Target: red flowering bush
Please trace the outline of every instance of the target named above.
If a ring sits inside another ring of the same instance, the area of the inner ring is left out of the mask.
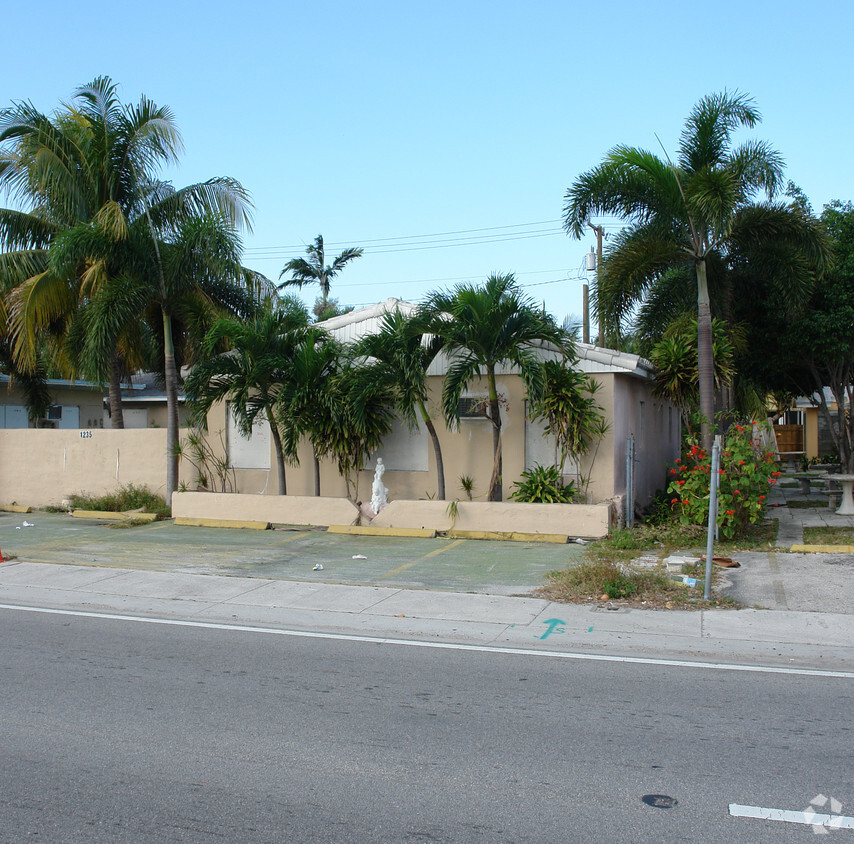
[[[759,450],[753,445],[750,428],[738,423],[730,428],[723,440],[718,490],[718,525],[722,536],[732,538],[749,524],[755,524],[761,518],[769,485],[775,483],[780,474],[776,469],[772,453]],[[671,503],[682,524],[706,524],[708,517],[711,464],[711,457],[695,442],[691,442],[683,456],[670,471],[671,481],[668,487]]]

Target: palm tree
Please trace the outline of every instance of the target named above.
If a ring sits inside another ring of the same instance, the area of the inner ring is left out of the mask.
[[[205,296],[212,302],[241,298],[247,275],[239,264],[237,227],[250,225],[248,195],[234,179],[218,178],[177,190],[156,179],[156,167],[175,160],[182,144],[171,113],[143,97],[137,106],[122,106],[110,79],[102,77],[75,92],[75,105],[65,107],[53,120],[20,103],[0,114],[0,141],[14,141],[12,150],[0,163],[0,185],[34,206],[28,216],[0,215],[0,232],[6,230],[5,244],[15,248],[4,266],[20,276],[9,300],[16,356],[33,361],[40,332],[57,325],[70,335],[76,315],[85,313],[90,335],[80,342],[82,328],[77,327],[77,348],[89,351],[80,364],[109,382],[113,427],[121,427],[120,348],[129,364],[139,355],[139,318],[153,302],[162,332],[167,404],[167,502],[177,486],[178,406],[173,317],[189,297]],[[27,238],[40,248],[26,251]],[[28,276],[20,270],[37,269]]]
[[[451,361],[443,387],[443,410],[447,424],[456,426],[459,421],[459,400],[463,390],[476,378],[486,374],[488,391],[488,417],[492,424],[494,466],[487,500],[502,500],[502,463],[500,401],[496,385],[496,368],[501,364],[508,364],[518,369],[527,389],[529,400],[535,402],[541,397],[544,387],[544,373],[536,348],[551,343],[566,357],[572,356],[574,348],[570,335],[556,324],[552,317],[536,307],[534,301],[521,293],[512,274],[500,275],[492,274],[482,286],[461,284],[449,292],[436,292],[429,294],[419,313],[427,331],[440,338]]]
[[[818,229],[798,207],[772,201],[782,185],[783,164],[780,155],[765,142],[749,141],[733,149],[732,136],[739,127],[754,127],[761,119],[752,99],[742,94],[725,92],[704,97],[693,109],[682,132],[676,164],[640,148],[616,146],[598,166],[578,177],[565,196],[564,224],[567,231],[580,239],[590,215],[615,214],[627,219],[630,225],[617,236],[603,261],[595,303],[601,320],[613,331],[669,272],[691,273],[696,283],[700,412],[703,418],[702,441],[710,448],[714,413],[714,372],[709,278],[715,282],[737,243],[768,247],[774,244],[787,255],[797,252],[800,271],[789,274],[790,290],[802,291],[812,272],[822,271],[828,256]],[[766,200],[753,201],[762,192]]]
[[[175,234],[182,223],[201,215],[222,215],[234,228],[249,224],[248,197],[240,185],[232,179],[217,178],[176,191],[155,177],[158,166],[176,161],[182,143],[172,113],[143,97],[137,106],[122,106],[111,79],[102,76],[75,92],[73,104],[65,107],[51,119],[26,102],[0,112],[0,142],[11,143],[0,163],[0,183],[18,202],[30,205],[29,213],[0,209],[0,245],[5,253],[0,268],[7,278],[14,277],[16,288],[10,300],[11,328],[16,358],[25,366],[31,366],[46,328],[64,336],[79,309],[106,287],[139,268],[139,261],[130,269],[122,262],[140,257],[140,242],[147,236],[155,254],[147,269],[152,281],[159,278],[156,238]],[[122,427],[120,382],[122,351],[129,370],[140,355],[128,336],[117,338],[107,373],[101,366],[97,378],[109,381],[113,427]]]
[[[329,435],[333,428],[333,408],[338,397],[334,395],[331,387],[343,356],[343,347],[320,327],[311,326],[301,337],[294,349],[288,378],[281,386],[276,399],[275,414],[283,434],[283,446],[286,453],[296,453],[299,442],[303,437],[307,438],[312,446],[314,469],[314,495],[320,497],[320,458],[328,454],[330,445]]]
[[[355,503],[357,498],[359,474],[369,456],[379,448],[392,427],[397,396],[392,383],[376,378],[372,369],[357,364],[350,355],[344,355],[326,385],[329,412],[325,419],[326,427],[324,433],[325,453],[336,460],[340,474],[345,478],[348,495]]]
[[[294,258],[287,262],[280,274],[280,280],[287,272],[293,275],[278,287],[293,286],[301,287],[306,284],[319,284],[321,292],[321,301],[316,309],[318,317],[326,311],[329,298],[331,280],[351,261],[363,254],[363,248],[348,248],[335,258],[331,265],[327,266],[322,235],[318,235],[313,243],[306,248],[308,259]]]
[[[275,307],[268,306],[246,321],[230,318],[219,319],[208,332],[201,347],[202,358],[193,368],[185,383],[185,393],[203,427],[209,410],[218,401],[228,400],[234,417],[242,433],[249,437],[257,417],[262,414],[268,421],[274,444],[279,479],[278,490],[280,495],[286,495],[285,458],[292,460],[296,457],[292,439],[285,440],[290,449],[285,455],[279,423],[274,414],[274,406],[283,384],[290,380],[294,351],[308,327],[309,315],[303,304],[290,296]],[[230,351],[215,353],[224,341]]]
[[[433,422],[427,410],[428,391],[427,384],[427,370],[442,346],[441,338],[435,337],[426,339],[418,320],[406,317],[398,310],[384,313],[379,332],[365,336],[354,346],[353,355],[374,359],[370,367],[372,378],[393,387],[398,412],[409,424],[412,429],[416,426],[416,410],[431,436],[437,467],[438,500],[445,500],[444,467],[440,442]]]

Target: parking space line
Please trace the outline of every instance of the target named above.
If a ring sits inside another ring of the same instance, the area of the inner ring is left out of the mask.
[[[426,554],[422,559],[425,559],[433,557],[445,552],[465,542],[465,539],[457,539],[445,545]]]
[[[459,539],[452,542],[430,552],[418,559],[402,565],[384,574],[377,577],[376,580],[380,580],[397,575],[411,568],[424,560],[438,555],[466,541],[467,540]]]
[[[285,544],[304,537],[310,534],[309,530],[304,532],[300,532],[281,540],[277,541],[275,545]]]

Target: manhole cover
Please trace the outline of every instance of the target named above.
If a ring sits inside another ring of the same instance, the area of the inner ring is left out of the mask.
[[[678,801],[671,796],[658,794],[647,794],[642,797],[642,802],[652,807],[666,809],[672,808],[678,805]]]

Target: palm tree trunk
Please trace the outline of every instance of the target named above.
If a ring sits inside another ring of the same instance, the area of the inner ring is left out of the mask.
[[[698,286],[698,368],[701,422],[701,445],[710,454],[713,439],[714,421],[714,361],[711,313],[707,280],[705,259],[699,259],[696,264],[696,270]]]
[[[316,452],[313,452],[314,469],[315,485],[315,489],[314,494],[316,497],[320,497],[320,467],[319,460],[317,456]]]
[[[124,429],[122,398],[121,393],[121,368],[118,354],[114,353],[110,372],[109,393],[111,424],[112,429]]]
[[[167,506],[171,507],[172,495],[177,488],[178,472],[178,454],[177,450],[179,426],[178,421],[178,376],[175,361],[171,316],[163,309],[164,347],[164,362],[167,405],[167,422],[166,445],[167,453],[166,490],[166,500]]]
[[[494,466],[487,499],[489,501],[503,501],[502,476],[503,470],[501,444],[501,425],[500,410],[495,377],[494,367],[489,366],[487,370],[490,412],[493,429],[493,442]]]
[[[432,441],[434,450],[437,468],[437,494],[439,500],[445,500],[446,496],[445,489],[445,482],[443,460],[439,439],[435,428],[423,402],[419,402],[418,404],[421,415]]]
[[[286,495],[286,480],[284,459],[280,434],[274,417],[271,409],[268,405],[266,412],[274,444],[276,456],[276,462],[278,474],[278,495]]]

